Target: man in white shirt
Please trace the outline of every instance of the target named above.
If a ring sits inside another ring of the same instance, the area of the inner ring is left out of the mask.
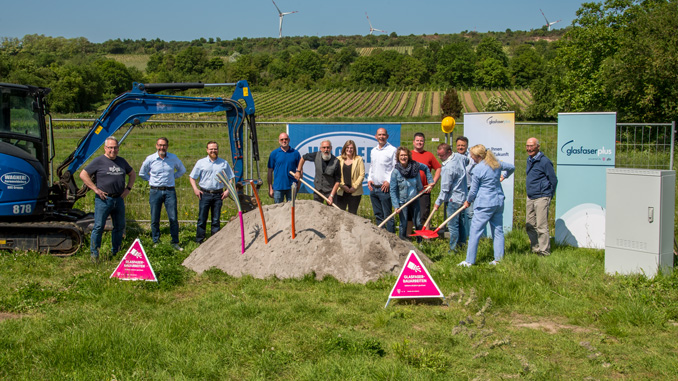
[[[139,176],[144,180],[149,182],[150,188],[149,202],[151,211],[151,234],[154,245],[159,243],[160,235],[159,223],[162,205],[165,204],[166,211],[170,225],[170,233],[172,241],[172,245],[175,250],[184,251],[179,245],[179,229],[177,211],[177,198],[175,188],[175,180],[181,177],[186,171],[182,161],[175,155],[168,152],[169,141],[166,137],[162,137],[156,140],[156,148],[157,152],[148,156],[143,163],[139,172]]]
[[[390,185],[391,173],[395,167],[396,159],[396,152],[397,148],[390,144],[387,140],[389,136],[385,128],[379,128],[375,136],[379,144],[371,150],[371,164],[368,173],[368,187],[370,191],[370,197],[377,226],[392,213],[392,209],[390,190]],[[395,234],[395,224],[392,218],[385,225],[386,230]]]

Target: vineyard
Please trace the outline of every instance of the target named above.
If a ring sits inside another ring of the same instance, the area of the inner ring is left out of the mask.
[[[405,90],[332,90],[328,91],[314,90],[290,90],[286,91],[262,91],[254,93],[257,115],[268,118],[331,118],[335,117],[362,118],[397,117],[439,117],[441,113],[440,104],[444,95],[444,90],[426,90],[415,91]],[[496,90],[472,90],[458,91],[463,107],[463,113],[484,111],[484,106],[491,97],[495,96],[503,98],[510,105],[516,105],[523,110],[531,103],[531,95],[528,89],[500,89]]]
[[[356,51],[359,56],[368,56],[372,54],[376,50],[393,50],[401,54],[412,55],[414,48],[413,46],[390,46],[388,47],[371,47],[357,48]]]

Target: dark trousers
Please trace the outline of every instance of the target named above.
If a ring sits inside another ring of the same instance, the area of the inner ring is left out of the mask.
[[[336,201],[336,205],[342,210],[346,210],[348,207],[348,212],[352,214],[356,215],[361,201],[362,195],[356,196],[352,196],[354,195],[344,193],[343,195],[339,195]]]
[[[202,194],[199,204],[199,213],[196,231],[196,242],[201,243],[205,240],[207,219],[209,214],[211,214],[211,235],[216,234],[220,229],[220,215],[223,202],[221,198],[221,194],[214,194],[206,192]]]

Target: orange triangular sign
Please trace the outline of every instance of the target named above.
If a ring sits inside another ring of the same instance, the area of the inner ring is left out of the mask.
[[[156,276],[144,250],[140,240],[137,238],[130,247],[115,270],[111,275],[110,278],[118,278],[122,280],[136,280],[157,281]]]
[[[414,251],[413,249],[408,255],[397,280],[390,294],[385,307],[388,306],[391,299],[404,298],[444,298],[443,294],[433,279],[424,265]]]

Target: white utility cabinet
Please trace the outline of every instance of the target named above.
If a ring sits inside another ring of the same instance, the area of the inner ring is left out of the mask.
[[[662,170],[624,169],[609,168],[606,175],[605,264],[605,271],[609,274],[631,274],[642,273],[649,277],[654,277],[660,269],[667,274],[673,267],[673,254],[676,171]]]

